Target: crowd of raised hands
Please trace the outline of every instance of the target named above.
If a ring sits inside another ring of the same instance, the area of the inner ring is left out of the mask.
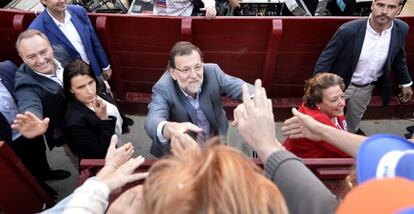
[[[172,193],[177,194],[189,185],[198,185],[206,180],[202,179],[188,183],[184,182],[172,183],[160,181],[160,174],[167,166],[172,167],[167,162],[182,161],[190,168],[196,156],[202,158],[202,154],[219,142],[217,139],[210,140],[208,147],[200,147],[198,143],[186,133],[185,133],[168,126],[166,131],[171,135],[171,155],[155,163],[148,173],[135,173],[136,169],[146,160],[141,156],[133,158],[134,149],[131,142],[117,147],[117,137],[113,135],[105,160],[105,165],[95,177],[89,179],[70,196],[70,200],[64,200],[64,213],[127,213],[136,213],[140,211],[152,212],[159,209],[166,213],[171,211],[162,206],[171,206],[171,203],[177,203],[167,194]],[[332,194],[303,164],[297,157],[288,153],[276,138],[272,101],[268,98],[260,80],[256,80],[254,96],[249,93],[247,85],[243,85],[243,102],[234,111],[234,120],[231,125],[239,129],[240,133],[247,143],[255,149],[265,164],[266,175],[268,173],[267,164],[269,157],[280,151],[288,158],[276,164],[269,178],[273,181],[272,187],[277,197],[272,203],[267,202],[262,204],[269,211],[279,210],[277,213],[298,212],[296,204],[307,203],[307,209],[311,213],[316,213],[322,210],[335,210],[339,203]],[[293,138],[307,138],[317,141],[324,140],[330,142],[350,155],[355,157],[359,148],[366,137],[339,130],[321,123],[309,116],[292,109],[293,116],[285,121],[281,130],[284,135]],[[283,182],[289,182],[288,188],[292,189],[292,184],[297,184],[299,189],[309,192],[318,192],[318,198],[311,197],[303,192],[298,194],[283,187]],[[142,179],[148,179],[146,183],[134,186],[125,191],[121,192],[122,187]],[[163,198],[151,197],[145,197],[145,191],[156,195],[157,191],[163,193]],[[109,206],[109,197],[111,193],[121,193]],[[187,210],[187,199],[178,199],[183,203],[179,207]],[[298,171],[302,171],[298,179],[291,176]],[[236,183],[237,178],[224,178],[224,180],[230,179],[231,183]],[[253,167],[252,171],[259,172],[260,176],[264,177],[262,172]],[[209,209],[216,209],[218,205],[213,203]],[[189,213],[195,207],[188,205]],[[290,169],[281,172],[281,168],[291,168],[295,170]],[[243,155],[239,152],[229,152],[233,154]],[[227,147],[220,147],[221,150],[227,150]],[[244,183],[240,180],[240,189]],[[205,161],[211,161],[208,157]],[[206,197],[212,197],[210,193]],[[202,171],[206,169],[196,169]],[[151,176],[151,172],[156,174]]]

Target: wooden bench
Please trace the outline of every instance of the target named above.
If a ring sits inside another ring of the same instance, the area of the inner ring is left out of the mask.
[[[45,207],[50,207],[54,204],[53,200],[42,188],[33,176],[29,172],[11,149],[7,146],[5,142],[0,141],[0,186],[1,184],[0,193],[0,213],[36,213],[42,211]]]

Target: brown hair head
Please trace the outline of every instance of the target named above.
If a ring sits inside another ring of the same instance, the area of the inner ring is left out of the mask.
[[[215,145],[211,144],[201,149],[187,149],[184,154],[176,155],[157,161],[149,171],[149,176],[146,180],[143,189],[143,194],[142,209],[143,213],[224,213],[288,213],[284,198],[276,186],[270,181],[263,176],[262,170],[255,165],[252,161],[235,149],[222,145]]]
[[[203,55],[201,51],[198,47],[191,43],[186,41],[182,41],[175,43],[175,44],[172,48],[169,54],[169,57],[168,64],[167,68],[175,68],[175,58],[176,56],[180,56],[191,55],[195,50],[200,56],[202,62],[203,60]]]
[[[331,73],[320,73],[310,79],[306,80],[305,83],[303,101],[305,106],[309,108],[316,108],[317,104],[322,102],[323,98],[323,93],[327,88],[339,85],[342,90],[344,90],[345,86],[342,78],[335,74]]]

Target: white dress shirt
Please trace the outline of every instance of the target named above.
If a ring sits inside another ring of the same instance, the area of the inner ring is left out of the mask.
[[[55,59],[54,58],[54,62],[56,66],[56,70],[55,74],[44,74],[39,72],[33,71],[37,74],[48,78],[56,82],[61,86],[63,87],[63,74],[64,68],[62,67],[60,62]]]
[[[380,33],[376,32],[369,24],[370,17],[367,22],[366,31],[362,48],[360,56],[356,67],[352,77],[351,82],[352,83],[360,85],[368,84],[377,81],[380,76],[383,75],[383,68],[388,56],[390,45],[391,37],[393,26],[393,21],[390,28]],[[412,82],[400,86],[404,87],[408,87],[412,85]]]
[[[388,55],[393,25],[388,29],[380,33],[376,32],[370,25],[368,19],[367,26],[365,36],[361,52],[355,71],[350,82],[360,85],[371,83],[377,81],[382,74],[384,65],[386,61]]]
[[[81,57],[81,59],[85,62],[89,64],[89,60],[86,53],[83,43],[79,34],[77,30],[71,21],[71,15],[66,9],[65,14],[65,18],[63,23],[54,18],[48,9],[47,11],[51,17],[58,27],[70,42],[74,47]]]

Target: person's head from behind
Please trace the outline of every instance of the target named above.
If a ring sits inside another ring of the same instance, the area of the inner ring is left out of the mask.
[[[18,37],[16,43],[16,48],[20,57],[21,57],[24,63],[31,69],[36,72],[44,74],[55,74],[55,66],[53,52],[52,48],[48,39],[44,34],[37,30],[30,29],[21,33]]]
[[[375,25],[376,26],[383,26],[388,27],[390,26],[392,21],[396,15],[400,12],[402,8],[402,4],[403,0],[374,0],[373,2],[372,0],[371,11],[371,18],[370,23]]]
[[[212,144],[203,148],[189,149],[164,159],[157,161],[149,171],[149,176],[144,183],[142,207],[145,213],[260,213],[287,213],[287,208],[283,197],[277,187],[270,181],[264,177],[262,171],[249,159],[238,151],[227,146],[216,144]]]
[[[195,96],[200,90],[201,86],[203,82],[203,57],[201,52],[199,48],[191,43],[189,42],[183,41],[181,42],[177,42],[170,51],[168,65],[168,69],[172,77],[187,94],[191,96]]]
[[[66,98],[69,101],[75,99],[88,106],[93,104],[96,99],[97,95],[97,80],[90,67],[88,64],[79,59],[77,59],[65,66],[63,77],[64,90]]]
[[[305,82],[304,93],[303,100],[306,107],[311,108],[316,108],[327,115],[330,118],[342,116],[344,112],[345,102],[344,95],[343,91],[345,87],[342,78],[341,78],[335,74],[329,73],[320,73]]]

